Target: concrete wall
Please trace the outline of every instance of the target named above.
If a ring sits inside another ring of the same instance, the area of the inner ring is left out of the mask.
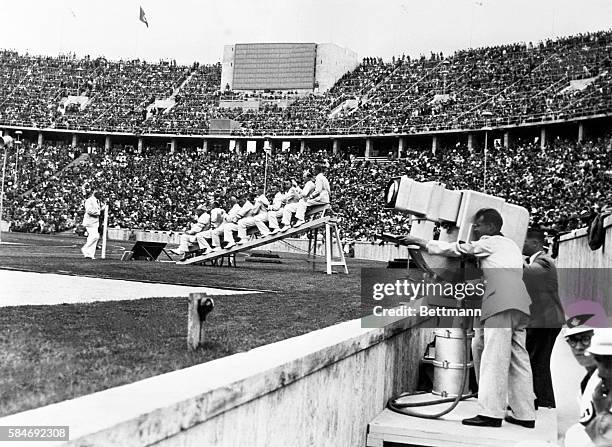
[[[592,251],[588,245],[588,237],[586,228],[576,230],[569,234],[562,236],[560,240],[559,251],[559,255],[557,261],[557,268],[612,268],[612,216],[608,216],[604,221],[604,226],[606,229],[606,236],[604,245],[600,250]]]
[[[164,446],[242,446],[255,447],[294,446],[364,446],[367,424],[383,409],[388,398],[402,391],[414,390],[417,379],[416,359],[422,356],[426,343],[432,339],[431,330],[423,327],[433,320],[415,317],[403,319],[388,319],[381,328],[362,329],[360,320],[354,320],[210,362],[63,402],[1,418],[0,425],[24,425],[37,424],[70,426],[71,446]]]
[[[606,228],[606,235],[604,245],[600,249],[593,251],[588,245],[587,229],[580,229],[562,237],[560,241],[557,263],[559,270],[559,294],[566,308],[574,303],[581,303],[579,308],[574,308],[575,312],[586,313],[592,313],[608,319],[608,324],[612,325],[612,301],[611,297],[612,279],[610,273],[612,266],[612,215],[603,221]],[[605,320],[599,320],[597,324],[605,324]]]
[[[222,62],[222,66],[221,81],[220,88],[222,92],[225,91],[226,85],[230,84],[229,85],[231,90],[233,87],[234,63],[235,45],[225,45],[224,48]]]
[[[315,80],[319,86],[319,91],[323,92],[329,90],[335,83],[338,79],[348,72],[354,70],[359,64],[357,53],[349,49],[341,47],[332,43],[317,44]]]

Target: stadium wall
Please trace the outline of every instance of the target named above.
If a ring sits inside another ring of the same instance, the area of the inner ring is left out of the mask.
[[[608,216],[604,221],[604,225],[606,233],[604,246],[596,251],[591,250],[588,244],[588,229],[586,228],[575,230],[568,234],[561,236],[559,247],[559,255],[557,261],[557,268],[572,268],[601,269],[612,268],[612,216]]]
[[[318,91],[326,91],[332,88],[338,79],[339,79],[348,72],[354,70],[359,64],[357,52],[344,48],[332,43],[317,44],[316,59],[316,66],[315,85],[318,85]]]
[[[612,288],[612,280],[610,276],[612,265],[612,257],[610,253],[612,249],[612,215],[604,219],[605,237],[604,245],[597,250],[591,250],[588,244],[588,230],[583,228],[561,237],[557,262],[559,270],[559,293],[563,303],[567,305],[582,302],[581,307],[573,307],[583,313],[603,313],[612,323],[612,300],[610,300],[610,292]],[[591,301],[598,304],[586,304],[585,301]]]
[[[164,447],[194,445],[269,447],[290,445],[296,447],[365,445],[367,425],[381,411],[390,397],[404,391],[414,390],[419,378],[415,360],[421,357],[432,336],[428,317],[390,318],[379,328],[363,329],[360,318],[249,351],[59,403],[1,418],[0,425],[29,425],[34,421],[48,425],[69,425],[71,441],[63,445],[80,446],[151,446]]]
[[[220,85],[221,91],[225,91],[228,85],[231,90],[233,84],[234,68],[234,57],[235,45],[225,45],[223,53],[222,64],[221,83]]]

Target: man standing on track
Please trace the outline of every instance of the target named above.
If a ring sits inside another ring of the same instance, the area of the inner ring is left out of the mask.
[[[91,196],[85,200],[85,213],[83,219],[82,224],[86,229],[88,234],[87,241],[81,249],[81,251],[84,257],[90,259],[95,259],[95,255],[98,239],[99,241],[99,219],[101,212],[105,209],[100,205],[99,198],[100,192],[95,188],[91,190]]]

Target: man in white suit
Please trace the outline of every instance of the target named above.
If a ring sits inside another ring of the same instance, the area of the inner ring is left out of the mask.
[[[236,214],[232,216],[231,220],[224,224],[224,239],[227,244],[225,247],[227,249],[240,244],[244,242],[241,238],[236,242],[233,236],[233,232],[239,230],[238,221],[243,218],[249,216],[254,204],[247,198]]]
[[[278,219],[283,217],[284,207],[288,206],[293,207],[294,210],[297,210],[297,204],[299,201],[301,192],[299,188],[290,181],[286,180],[283,185],[285,192],[278,191],[274,197],[272,203],[268,208],[268,225],[271,231],[271,234],[277,234],[280,230]]]
[[[245,217],[244,217],[237,222],[238,230],[238,236],[242,242],[247,239],[247,230],[256,225],[263,237],[270,235],[270,231],[266,226],[264,222],[267,222],[268,218],[267,208],[271,205],[263,192],[263,187],[258,192],[253,201],[253,206]]]
[[[294,207],[288,208],[286,206],[283,216],[283,227],[281,231],[286,231],[290,228],[291,216],[294,209],[297,221],[293,227],[299,227],[305,223],[305,214],[308,207],[319,205],[330,204],[330,185],[328,180],[323,173],[324,168],[321,164],[315,166],[314,170],[315,178],[314,182],[311,180],[308,181],[302,190],[301,199]]]
[[[210,227],[211,218],[209,213],[207,213],[203,205],[201,205],[196,208],[195,218],[196,216],[196,222],[192,224],[190,229],[186,231],[186,233],[180,236],[179,248],[170,251],[177,255],[184,255],[190,251],[190,246],[198,241],[196,235],[209,229]],[[204,246],[200,245],[200,248],[208,250],[210,247],[204,239]]]
[[[229,208],[227,212],[224,212],[223,218],[221,224],[212,230],[211,231],[211,237],[212,241],[213,251],[219,251],[221,248],[221,236],[224,235],[225,229],[231,224],[238,221],[237,216],[241,209],[241,207],[238,203],[238,198],[234,195],[229,196]]]
[[[81,249],[83,256],[90,259],[95,259],[95,253],[99,236],[99,221],[100,213],[105,209],[100,205],[99,198],[99,190],[93,189],[89,198],[86,199],[85,204],[85,213],[83,219],[82,224],[86,229],[88,234],[87,241]]]
[[[526,347],[526,330],[529,320],[531,299],[523,281],[523,260],[521,252],[515,242],[501,234],[504,218],[494,209],[481,209],[475,214],[473,230],[475,242],[447,242],[436,240],[429,241],[409,235],[401,238],[406,245],[418,245],[430,254],[452,257],[467,255],[474,257],[480,262],[486,287],[483,299],[480,319],[481,327],[475,329],[475,335],[472,345],[475,371],[479,386],[478,400],[479,412],[477,416],[462,420],[463,425],[482,427],[501,427],[502,420],[527,428],[535,428],[535,414],[533,382],[529,356]]]
[[[223,223],[225,212],[220,206],[218,201],[213,202],[213,207],[210,212],[210,219],[208,228],[203,228],[203,230],[195,235],[196,241],[200,250],[204,250],[203,255],[214,250],[208,242],[208,239],[212,239],[212,235],[215,230]]]

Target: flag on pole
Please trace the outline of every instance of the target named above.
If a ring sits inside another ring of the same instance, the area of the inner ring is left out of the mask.
[[[148,29],[148,24],[145,13],[142,7],[140,5],[140,21],[144,23],[147,27]]]

